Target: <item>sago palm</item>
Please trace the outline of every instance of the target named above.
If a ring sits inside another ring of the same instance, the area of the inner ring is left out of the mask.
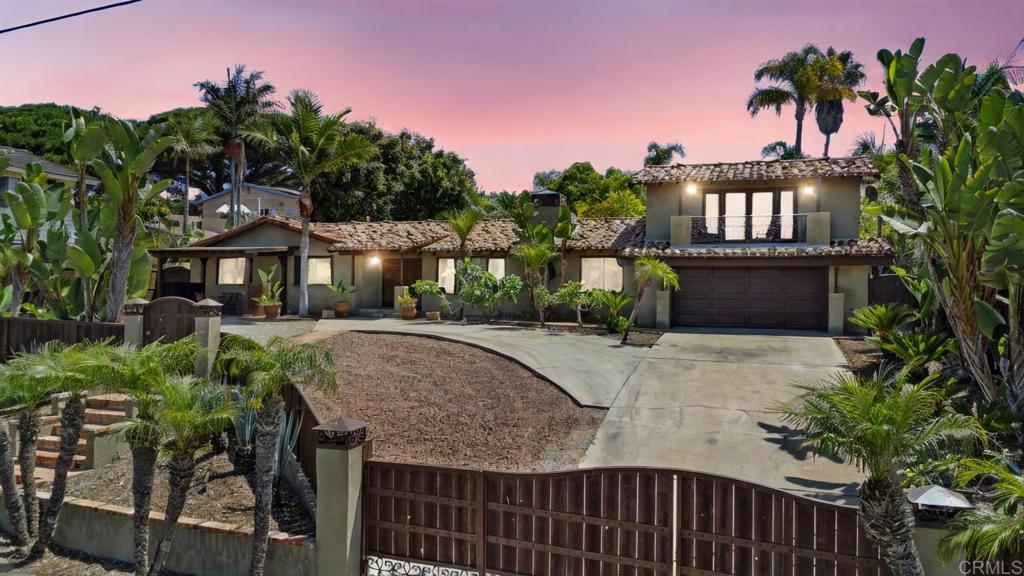
[[[894,576],[923,576],[924,572],[913,537],[915,522],[913,512],[899,484],[901,473],[906,466],[930,457],[954,444],[966,444],[983,438],[984,432],[973,418],[945,408],[938,375],[914,382],[905,372],[897,373],[886,370],[868,379],[841,372],[820,383],[799,387],[800,393],[792,402],[779,408],[783,421],[799,429],[815,452],[841,458],[866,472],[867,476],[859,491],[862,524],[869,538],[881,549],[883,558]]]
[[[1024,480],[1018,468],[1011,470],[1004,462],[970,459],[960,463],[956,479],[958,485],[967,486],[982,477],[994,480],[990,490],[985,493],[976,509],[960,513],[948,527],[948,531],[940,541],[939,551],[941,559],[948,561],[960,554],[972,559],[993,560],[1006,551],[1015,554],[1024,549]]]
[[[367,160],[376,153],[376,149],[370,141],[345,129],[344,119],[352,110],[347,108],[336,114],[324,114],[322,104],[314,93],[304,90],[295,90],[288,97],[290,112],[276,116],[272,124],[272,133],[269,137],[270,145],[281,157],[284,164],[288,166],[299,188],[301,225],[299,274],[299,314],[303,316],[309,313],[308,269],[309,247],[309,226],[313,211],[313,196],[322,177],[347,165]]]
[[[763,110],[771,109],[781,116],[782,107],[793,103],[795,109],[796,133],[793,149],[798,158],[802,153],[802,135],[803,123],[809,106],[813,105],[816,86],[816,76],[810,64],[823,53],[817,46],[809,44],[798,51],[790,52],[779,58],[766,61],[755,70],[754,77],[756,83],[766,79],[771,83],[767,86],[756,88],[748,99],[746,107],[751,116],[755,116]]]
[[[278,337],[273,338],[264,346],[242,336],[225,335],[216,364],[216,372],[244,382],[244,402],[257,412],[254,437],[255,452],[254,496],[255,494],[253,542],[250,575],[259,576],[263,574],[266,558],[269,531],[270,511],[273,495],[274,462],[282,423],[283,403],[282,390],[286,384],[300,384],[333,390],[337,387],[334,365],[330,349],[323,342],[291,344]]]
[[[636,304],[631,311],[621,342],[623,345],[627,342],[631,326],[635,323],[643,296],[650,287],[656,284],[665,290],[678,290],[680,286],[678,276],[674,269],[663,261],[656,257],[638,257],[634,262],[634,282],[636,286]]]
[[[171,139],[170,147],[177,159],[183,161],[184,167],[184,188],[182,218],[182,238],[187,238],[189,230],[189,194],[191,186],[191,160],[200,160],[209,156],[216,150],[213,144],[217,140],[212,123],[205,115],[187,112],[179,112],[168,119],[166,133]]]

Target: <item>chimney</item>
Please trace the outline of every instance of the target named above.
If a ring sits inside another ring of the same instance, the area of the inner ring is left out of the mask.
[[[566,205],[566,201],[565,196],[560,193],[546,189],[534,191],[530,193],[531,199],[537,207],[537,216],[533,219],[532,224],[544,223],[553,228],[557,225],[560,209]]]

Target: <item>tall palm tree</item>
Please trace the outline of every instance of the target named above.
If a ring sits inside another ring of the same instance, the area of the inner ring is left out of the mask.
[[[365,161],[376,153],[376,149],[370,141],[360,135],[345,131],[344,119],[352,110],[347,108],[336,114],[324,114],[322,104],[315,94],[306,90],[294,90],[288,97],[289,111],[274,118],[270,143],[290,169],[300,191],[300,208],[301,224],[299,278],[299,314],[305,316],[309,312],[308,291],[309,227],[313,209],[313,196],[323,176],[349,164]]]
[[[216,372],[245,382],[244,402],[256,412],[255,435],[254,514],[253,544],[250,568],[250,576],[262,576],[265,564],[274,478],[274,464],[284,405],[282,390],[286,384],[295,383],[330,390],[336,389],[335,369],[330,349],[323,343],[307,343],[291,344],[278,337],[272,338],[265,346],[243,337],[225,334],[215,367]]]
[[[948,449],[951,444],[973,442],[983,437],[984,432],[974,418],[951,411],[945,407],[938,374],[915,383],[908,373],[883,370],[870,379],[840,372],[820,383],[798,387],[801,393],[790,403],[779,408],[783,421],[801,430],[810,446],[817,452],[839,457],[866,471],[867,477],[859,489],[862,525],[870,539],[881,548],[883,558],[894,576],[923,576],[924,572],[913,537],[915,522],[912,510],[899,484],[899,479],[906,466],[933,456],[941,449]]]
[[[855,60],[851,51],[837,52],[833,47],[829,47],[824,54],[812,61],[812,67],[817,76],[817,87],[815,97],[815,106],[816,122],[819,130],[825,137],[823,157],[828,157],[831,135],[837,132],[842,125],[844,112],[843,100],[856,101],[857,95],[855,89],[863,83],[866,78],[863,64]]]
[[[236,412],[234,404],[225,403],[222,388],[205,381],[195,381],[190,378],[175,377],[164,381],[155,391],[160,400],[156,418],[157,425],[167,439],[165,451],[171,456],[168,463],[169,492],[165,513],[165,530],[149,572],[151,576],[160,575],[169,553],[176,524],[183,510],[196,468],[196,451],[207,442],[211,434],[220,433],[232,420]]]
[[[686,155],[685,149],[682,144],[677,141],[668,142],[663,145],[652,140],[647,147],[647,154],[644,160],[644,166],[661,165],[666,165],[670,164],[675,156],[678,156],[680,160],[685,159]]]
[[[867,131],[869,132],[863,132],[854,138],[852,145],[848,153],[849,156],[878,156],[884,154],[886,149],[884,143],[878,142],[875,132]]]
[[[177,160],[182,160],[184,164],[184,183],[185,189],[183,198],[182,225],[182,238],[187,237],[189,228],[189,194],[191,187],[191,160],[200,160],[209,156],[216,150],[213,144],[217,139],[215,134],[213,125],[205,115],[186,112],[181,112],[170,117],[167,123],[167,134],[171,139],[170,147]]]
[[[276,88],[265,80],[263,71],[248,71],[245,65],[240,64],[228,70],[226,80],[223,84],[208,80],[194,84],[201,92],[200,99],[205,103],[219,124],[219,130],[225,153],[231,160],[231,185],[230,216],[233,224],[237,225],[241,215],[241,190],[245,184],[246,154],[245,142],[264,127],[268,117],[279,105],[273,98]]]
[[[621,342],[625,344],[627,342],[631,326],[635,323],[643,296],[650,287],[656,283],[664,289],[675,290],[679,289],[679,281],[677,273],[665,262],[657,258],[648,256],[637,258],[634,262],[634,280],[637,289],[636,296],[636,304],[631,311]]]
[[[823,54],[816,45],[808,44],[798,51],[790,52],[779,58],[766,61],[755,70],[754,75],[755,82],[770,81],[769,86],[756,88],[748,99],[746,106],[752,117],[757,115],[761,110],[772,109],[780,116],[783,106],[793,104],[796,123],[796,133],[793,149],[798,157],[802,152],[802,135],[803,123],[809,106],[813,105],[816,86],[816,76],[811,66],[813,60]]]
[[[27,527],[24,503],[19,497],[13,465],[11,450],[12,444],[9,432],[9,426],[7,421],[0,421],[0,487],[3,493],[5,508],[8,516],[8,520],[13,530],[13,539],[16,546],[25,546],[30,538]]]

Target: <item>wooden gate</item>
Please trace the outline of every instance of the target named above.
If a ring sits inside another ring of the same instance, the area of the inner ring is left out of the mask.
[[[144,317],[144,342],[147,344],[158,341],[169,343],[191,335],[195,329],[195,311],[196,303],[189,299],[173,296],[154,299],[148,305]]]
[[[858,522],[858,510],[796,496],[786,492],[733,479],[685,471],[636,468],[604,468],[545,474],[511,474],[371,461],[365,464],[364,493],[364,574],[500,574],[537,576],[602,575],[647,576],[693,575],[724,576],[775,574],[826,574],[838,576],[884,576],[888,574],[875,547],[869,544]]]

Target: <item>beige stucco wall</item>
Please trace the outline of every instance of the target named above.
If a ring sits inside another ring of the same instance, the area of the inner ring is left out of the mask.
[[[242,189],[241,202],[245,207],[255,212],[260,209],[277,209],[280,216],[287,216],[298,217],[298,199],[286,197],[265,191],[252,189],[247,186]],[[214,219],[221,217],[216,213],[217,208],[229,202],[229,195],[227,194],[202,204],[202,217]]]
[[[679,182],[648,185],[646,189],[647,214],[646,225],[647,239],[653,241],[668,241],[670,237],[670,216],[679,214],[680,208],[680,198],[683,193],[683,183]]]
[[[845,333],[860,332],[859,328],[849,323],[848,319],[853,310],[868,305],[869,301],[869,284],[870,266],[838,266],[838,276],[834,276],[835,268],[830,268],[830,283],[837,282],[834,291],[844,294],[845,327]]]

